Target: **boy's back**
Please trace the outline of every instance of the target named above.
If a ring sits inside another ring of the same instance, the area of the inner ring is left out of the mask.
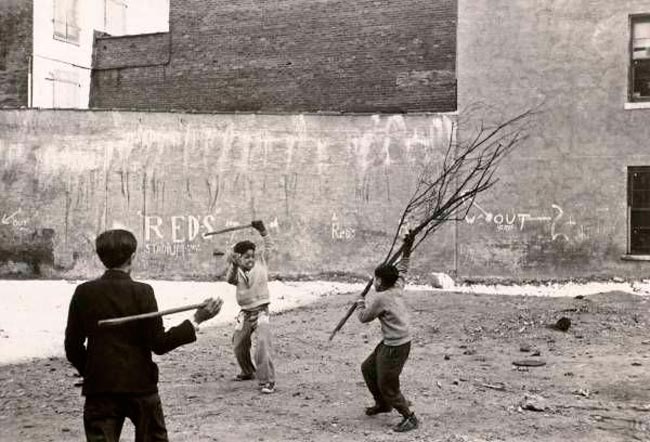
[[[67,358],[84,378],[82,394],[86,396],[83,416],[86,439],[94,441],[114,441],[119,440],[124,421],[128,417],[134,424],[136,441],[154,440],[163,442],[168,440],[160,398],[157,391],[158,369],[152,359],[151,352],[162,354],[182,345],[196,340],[195,326],[188,320],[165,332],[160,316],[104,328],[98,326],[99,320],[158,311],[152,287],[146,284],[133,281],[130,276],[137,245],[137,241],[133,233],[119,228],[102,232],[95,241],[97,255],[108,270],[99,278],[77,286],[70,303],[64,344]],[[198,324],[215,316],[221,308],[221,300],[208,299],[195,313],[194,322]]]
[[[163,354],[179,346],[197,340],[191,323],[186,322],[165,332],[160,318],[132,322],[116,327],[99,328],[97,324],[98,320],[157,311],[157,305],[152,287],[146,284],[133,281],[127,273],[117,270],[107,270],[102,277],[79,285],[76,290],[71,301],[65,342],[66,352],[73,365],[84,375],[83,394],[112,393],[152,393],[157,391],[158,371],[156,364],[152,360],[151,352]],[[88,337],[87,351],[83,346],[83,340]]]

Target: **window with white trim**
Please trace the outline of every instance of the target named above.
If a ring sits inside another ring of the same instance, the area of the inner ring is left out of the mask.
[[[104,31],[112,35],[122,35],[126,34],[127,28],[127,10],[128,6],[126,0],[104,0]]]
[[[52,86],[52,108],[80,108],[79,103],[80,91],[81,85],[79,81],[79,74],[76,72],[57,70],[50,74],[49,80]]]
[[[639,102],[650,101],[650,15],[639,15],[635,16],[631,16],[631,35],[630,50],[631,54],[630,67],[630,76],[629,99],[633,102]]]
[[[79,25],[79,2],[82,0],[54,0],[54,16],[53,20],[54,24],[54,38],[68,43],[79,44],[80,40],[80,33],[81,29]]]

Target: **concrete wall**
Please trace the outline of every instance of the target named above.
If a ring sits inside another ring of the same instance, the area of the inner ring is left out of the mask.
[[[456,37],[456,0],[350,1],[334,0],[276,0],[272,2],[207,0],[174,0],[170,8],[171,56],[169,64],[127,69],[116,67],[120,71],[99,70],[94,72],[91,106],[103,108],[182,109],[221,111],[261,111],[311,112],[320,111],[363,112],[452,111],[456,109],[455,65]],[[131,59],[122,45],[107,46],[107,50],[97,52],[96,66],[117,66],[120,59]],[[151,46],[143,48],[151,52],[161,51],[157,41],[151,41]],[[143,50],[141,41],[132,48],[138,52]]]
[[[0,107],[19,107],[28,105],[29,83],[29,69],[32,41],[32,0],[5,0],[0,3]]]
[[[503,166],[500,173],[501,181],[489,198],[481,198],[459,231],[459,266],[465,275],[507,275],[521,277],[546,277],[609,274],[648,276],[649,264],[624,262],[619,258],[627,252],[628,230],[626,184],[628,166],[650,165],[650,110],[626,110],[629,52],[629,14],[650,13],[650,1],[558,0],[460,0],[459,8],[458,49],[459,112],[476,103],[489,103],[492,117],[540,105],[530,139]]]
[[[88,277],[100,272],[100,264],[93,251],[93,240],[103,229],[123,226],[134,231],[140,242],[137,277],[178,278],[210,278],[224,269],[221,261],[212,257],[213,250],[224,250],[238,240],[255,235],[250,231],[204,239],[204,232],[264,218],[279,247],[271,270],[282,274],[336,272],[365,274],[383,259],[407,196],[411,194],[418,165],[437,157],[449,139],[453,117],[435,114],[414,116],[214,115],[85,111],[0,111],[0,169],[2,173],[0,184],[0,274]],[[435,243],[424,244],[415,271],[449,270],[453,263],[453,232],[445,231]]]

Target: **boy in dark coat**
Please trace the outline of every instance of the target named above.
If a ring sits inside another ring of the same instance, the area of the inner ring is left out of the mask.
[[[133,281],[130,276],[133,259],[137,246],[137,241],[133,234],[125,230],[108,230],[99,235],[96,240],[96,252],[107,270],[100,278],[83,283],[77,287],[70,303],[65,336],[65,349],[67,358],[84,378],[82,394],[86,397],[83,418],[87,441],[118,441],[126,416],[132,421],[135,427],[135,441],[168,441],[161,402],[158,393],[158,367],[152,360],[152,352],[161,355],[178,347],[196,340],[195,326],[215,316],[220,310],[222,303],[221,299],[209,299],[206,306],[198,309],[194,316],[194,324],[188,320],[165,332],[161,317],[136,321],[113,327],[99,328],[97,324],[99,320],[158,311],[154,291],[150,285]]]
[[[418,427],[418,421],[414,413],[409,408],[409,403],[401,393],[399,378],[410,352],[411,342],[409,313],[402,296],[405,285],[404,275],[407,273],[414,236],[408,234],[404,239],[402,257],[398,265],[383,264],[376,268],[374,283],[376,294],[367,300],[362,298],[357,301],[359,319],[363,324],[379,319],[383,336],[383,340],[362,364],[362,373],[368,388],[375,400],[375,405],[366,409],[366,414],[370,416],[396,409],[404,419],[393,429],[398,432],[410,431]]]

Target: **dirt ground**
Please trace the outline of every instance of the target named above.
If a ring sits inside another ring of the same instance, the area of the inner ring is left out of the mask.
[[[576,298],[514,297],[414,291],[407,294],[413,313],[414,339],[411,357],[402,376],[403,389],[421,420],[421,429],[400,435],[389,430],[400,419],[396,413],[367,418],[362,409],[371,403],[358,367],[380,338],[379,324],[361,325],[354,316],[332,343],[327,341],[328,334],[354,298],[354,294],[331,296],[311,305],[273,316],[278,387],[274,395],[260,395],[253,382],[236,383],[229,380],[237,371],[230,345],[232,327],[222,326],[204,329],[197,342],[157,359],[161,370],[160,391],[171,441],[441,441],[450,442],[489,441],[650,441],[650,337],[646,336],[650,317],[647,298],[619,292]],[[83,402],[72,367],[59,357],[0,367],[0,441],[83,441],[81,410]],[[546,327],[564,315],[573,323],[567,333]],[[542,360],[545,366],[517,369],[511,362],[523,359]],[[132,440],[132,428],[126,425],[123,440]]]

